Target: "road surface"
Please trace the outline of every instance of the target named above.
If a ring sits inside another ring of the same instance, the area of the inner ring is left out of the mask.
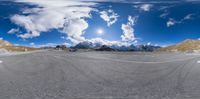
[[[53,51],[43,51],[39,52],[4,56],[0,56],[0,99],[200,99],[200,55],[173,53],[142,53],[120,52],[75,52]]]

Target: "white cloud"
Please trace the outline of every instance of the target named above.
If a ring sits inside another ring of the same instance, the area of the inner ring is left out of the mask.
[[[47,32],[53,29],[57,29],[68,35],[68,36],[72,41],[77,42],[83,41],[85,38],[81,36],[83,35],[85,30],[88,28],[88,24],[85,19],[91,17],[90,12],[95,9],[90,6],[92,6],[96,5],[96,3],[77,1],[57,0],[56,1],[50,0],[31,0],[27,1],[23,0],[19,0],[16,2],[24,2],[30,4],[35,4],[39,6],[40,7],[26,9],[22,12],[27,14],[29,15],[15,15],[11,17],[11,21],[20,26],[25,28],[27,33],[23,34],[19,34],[18,36],[24,39],[26,39],[41,36],[39,35],[43,32]]]
[[[35,44],[32,46],[37,48],[46,47],[56,47],[58,45],[67,45],[65,46],[70,47],[72,45],[66,42],[63,43],[49,43],[37,45]]]
[[[32,42],[32,43],[29,44],[32,46],[34,46],[36,44]]]
[[[110,26],[116,22],[118,17],[120,16],[112,10],[110,9],[107,11],[102,11],[100,12],[100,16],[103,20],[107,22],[107,26]]]
[[[146,12],[150,11],[153,6],[152,4],[142,4],[140,7],[140,8],[142,11],[146,11]]]
[[[123,31],[123,35],[121,35],[122,41],[126,41],[124,42],[130,41],[134,41],[136,39],[134,35],[134,31],[133,26],[135,25],[136,17],[129,16],[128,19],[128,23],[126,24],[122,24],[121,28]]]
[[[163,13],[160,15],[160,18],[165,18],[170,14],[167,12]]]
[[[129,22],[126,24],[122,24],[123,35],[121,36],[122,40],[123,41],[110,41],[99,38],[87,39],[83,36],[85,32],[85,31],[89,26],[86,19],[91,18],[91,12],[93,11],[97,11],[94,7],[99,3],[89,2],[83,2],[84,0],[52,0],[18,0],[15,2],[21,2],[33,5],[39,5],[33,8],[28,8],[23,10],[22,14],[18,14],[14,15],[10,18],[12,22],[19,26],[25,28],[26,32],[22,34],[21,33],[17,34],[19,38],[20,37],[24,39],[38,37],[44,32],[48,32],[54,29],[58,30],[58,31],[66,34],[67,35],[65,39],[69,40],[73,43],[71,44],[76,44],[85,41],[100,42],[107,45],[115,44],[118,45],[122,45],[130,44],[126,42],[135,41],[131,43],[136,43],[134,33],[134,29],[131,27],[134,26],[135,20],[135,18],[130,16],[128,17]],[[116,22],[119,15],[112,10],[111,9],[109,10],[100,12],[102,19],[103,19],[107,22],[108,26],[112,25]],[[58,44],[49,43],[47,44],[34,46],[38,47],[47,46],[53,46]]]
[[[151,42],[148,42],[147,45],[151,45]]]
[[[20,32],[19,29],[18,29],[12,28],[14,29],[11,29],[7,32],[8,34],[12,34]]]
[[[184,20],[189,20],[193,19],[194,14],[190,14],[186,15],[183,19]]]
[[[14,44],[15,46],[19,46],[21,44]]]
[[[88,23],[83,19],[72,19],[70,20],[64,24],[63,32],[66,33],[67,33],[69,39],[73,41],[75,43],[81,42],[86,40],[85,39],[82,35],[84,34],[84,29],[85,31],[88,27]]]
[[[66,42],[65,42],[61,45],[66,45],[67,47],[71,47],[71,44]]]
[[[175,5],[167,5],[165,6],[159,6],[161,7],[157,9],[159,9],[159,11],[163,11],[163,12],[160,16],[160,18],[166,19],[167,17],[167,15],[168,17],[170,13],[169,9],[173,7],[175,7]]]
[[[152,4],[164,4],[162,3],[166,4],[169,4],[180,3],[184,1],[187,1],[188,0],[183,0],[183,1],[179,0],[77,0],[80,1],[88,1],[103,2],[113,2],[124,3],[139,4],[149,3]],[[195,1],[199,1],[197,0],[192,0]]]
[[[167,10],[173,7],[175,7],[175,5],[165,5],[163,6],[159,6],[161,7],[157,9],[162,10],[166,11],[164,12],[169,11]]]
[[[94,44],[97,43],[98,43],[98,44],[112,46],[112,45],[119,46],[128,46],[132,44],[136,44],[137,42],[138,41],[131,42],[133,43],[119,41],[111,41],[100,38],[94,38],[86,41],[90,42]]]
[[[178,22],[177,21],[171,18],[167,21],[167,27],[169,27],[174,25]]]
[[[170,27],[175,25],[176,24],[180,24],[187,20],[192,20],[194,15],[195,14],[189,14],[187,15],[182,19],[179,21],[172,18],[169,18],[169,19],[166,24],[167,24],[167,27]]]
[[[67,38],[65,36],[61,36],[60,38],[65,40]]]
[[[45,44],[37,45],[33,46],[37,48],[46,47],[54,47],[59,44],[53,43],[47,43]]]

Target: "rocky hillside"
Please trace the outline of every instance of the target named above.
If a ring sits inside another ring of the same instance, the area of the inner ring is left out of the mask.
[[[4,49],[4,51],[7,50],[5,51],[12,52],[23,52],[30,51],[39,50],[36,48],[27,47],[21,46],[15,46],[11,43],[7,41],[3,40],[0,40],[0,49]]]
[[[10,43],[10,42],[2,40],[0,40],[0,48],[3,47],[8,46],[12,46],[14,45]]]
[[[200,52],[200,40],[196,40],[188,39],[184,41],[175,45],[163,48],[159,49],[159,51],[163,51],[174,52]]]
[[[5,46],[7,47],[2,47],[5,49],[10,52],[22,52],[33,51],[40,50],[38,48],[34,48],[21,46]]]

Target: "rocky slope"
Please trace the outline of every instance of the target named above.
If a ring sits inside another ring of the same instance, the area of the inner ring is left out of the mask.
[[[200,40],[196,40],[188,39],[184,41],[175,45],[170,46],[163,48],[162,48],[157,51],[161,51],[176,52],[200,52]]]
[[[12,46],[14,45],[9,42],[4,40],[0,40],[0,48],[3,47],[8,46]]]
[[[30,51],[39,50],[36,48],[27,47],[21,46],[16,46],[9,42],[4,40],[0,40],[0,48],[2,51],[15,52],[23,52]]]

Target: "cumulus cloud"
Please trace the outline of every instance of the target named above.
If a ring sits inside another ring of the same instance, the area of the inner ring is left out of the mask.
[[[14,29],[11,29],[7,32],[8,34],[12,34],[20,32],[19,29],[18,29],[12,28]]]
[[[169,27],[173,26],[177,24],[180,24],[187,20],[192,20],[194,15],[195,14],[190,14],[186,15],[183,19],[179,20],[179,21],[172,18],[169,18],[169,19],[166,24],[167,24],[167,27]]]
[[[99,3],[91,2],[84,2],[85,0],[53,0],[18,0],[15,2],[26,3],[32,5],[37,5],[33,8],[27,8],[22,10],[24,11],[20,14],[13,15],[10,19],[12,22],[26,30],[25,33],[18,33],[17,36],[21,38],[26,39],[37,37],[38,37],[42,34],[40,33],[48,32],[55,29],[62,33],[66,34],[66,37],[62,37],[62,39],[69,40],[74,44],[81,43],[79,42],[89,41],[94,43],[96,42],[101,43],[107,45],[122,45],[131,44],[126,42],[131,42],[135,40],[134,31],[133,27],[135,23],[136,18],[134,17],[129,16],[127,24],[122,24],[123,35],[121,36],[122,40],[123,41],[111,41],[100,38],[87,39],[83,36],[85,32],[85,31],[89,26],[87,19],[91,18],[91,13],[92,11],[96,11],[95,6]],[[108,26],[110,26],[116,22],[119,15],[112,10],[110,9],[103,11],[99,12],[102,19],[106,21]],[[57,44],[49,43],[47,44],[41,45],[37,45],[37,47],[48,46],[52,46]],[[12,33],[16,32],[18,31],[10,29]]]
[[[84,32],[88,27],[88,23],[86,22],[86,18],[90,18],[91,17],[90,12],[94,10],[92,6],[96,5],[96,3],[77,1],[57,0],[56,1],[50,0],[27,0],[29,1],[21,0],[17,0],[17,2],[22,2],[30,4],[38,5],[38,7],[34,8],[29,8],[24,10],[22,15],[15,15],[11,17],[11,21],[20,26],[25,28],[27,32],[23,34],[19,34],[18,36],[24,39],[26,39],[41,36],[39,35],[43,32],[47,32],[53,29],[57,29],[68,35],[68,36],[72,41],[77,42],[83,41],[85,38],[81,36],[85,33]]]
[[[142,4],[140,7],[140,8],[142,11],[146,11],[146,12],[150,11],[153,6],[152,4]]]
[[[122,24],[121,28],[123,31],[123,35],[121,35],[122,41],[126,41],[124,42],[130,41],[134,41],[136,39],[134,35],[134,30],[133,26],[135,25],[136,17],[129,16],[128,19],[128,23],[126,24]]]
[[[67,33],[69,39],[76,43],[80,42],[85,41],[85,39],[82,35],[84,34],[84,29],[85,31],[88,27],[88,23],[83,19],[72,19],[70,20],[64,24],[63,32],[66,33]]]
[[[152,9],[153,5],[154,4],[146,3],[147,4],[143,3],[141,4],[139,3],[133,6],[134,7],[140,11],[147,12],[148,12]]]
[[[107,22],[107,26],[110,26],[116,22],[118,17],[120,16],[112,10],[110,9],[106,11],[101,11],[100,13],[100,17],[105,21]]]

